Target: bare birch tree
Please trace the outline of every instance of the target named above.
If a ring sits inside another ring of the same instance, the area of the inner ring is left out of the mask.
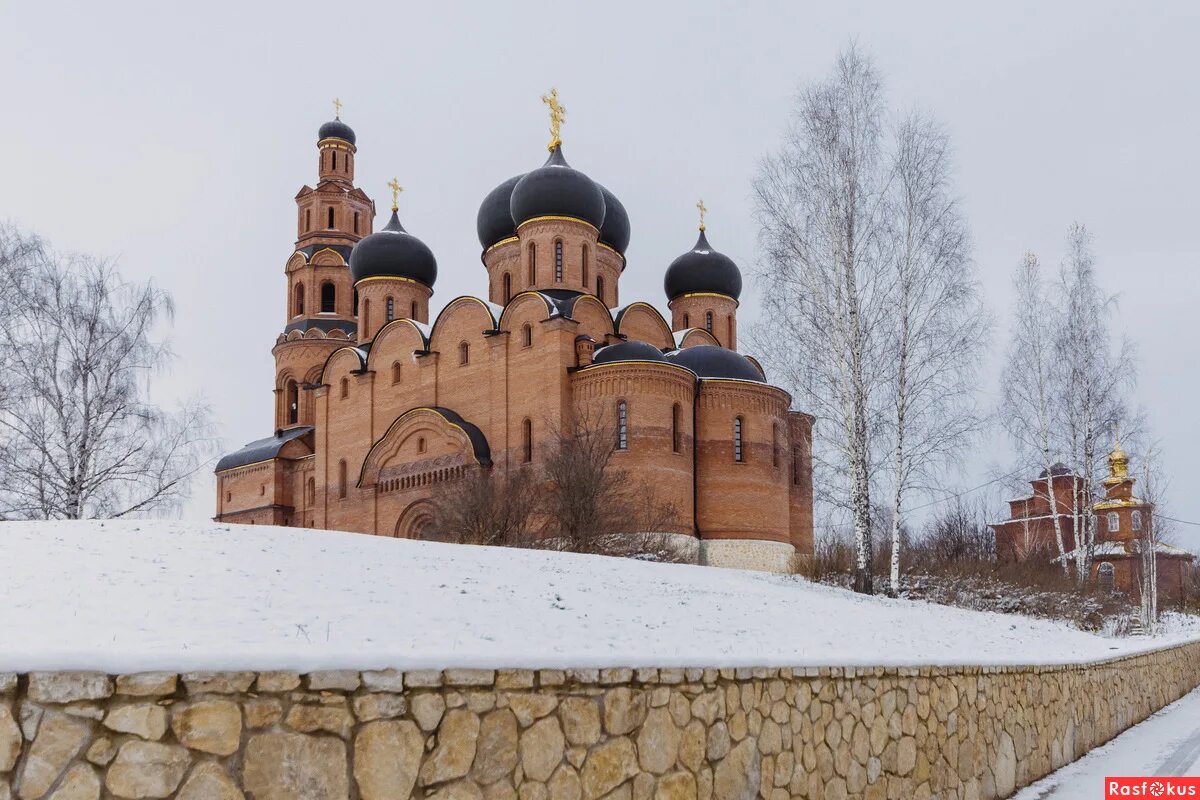
[[[1040,465],[1045,479],[1045,496],[1049,501],[1058,555],[1065,575],[1069,573],[1064,532],[1053,487],[1059,442],[1059,431],[1056,427],[1059,397],[1062,390],[1062,368],[1057,351],[1060,311],[1051,294],[1052,289],[1042,274],[1040,262],[1034,254],[1026,253],[1015,274],[1016,304],[1007,357],[1001,380],[1002,401],[1001,420],[1022,459],[1030,464]]]
[[[1089,576],[1096,542],[1096,519],[1092,511],[1094,488],[1105,472],[1105,459],[1115,431],[1126,427],[1129,410],[1125,399],[1137,376],[1132,344],[1125,338],[1114,337],[1110,328],[1117,298],[1103,293],[1096,280],[1091,236],[1085,226],[1075,222],[1069,230],[1066,255],[1060,268],[1058,289],[1062,309],[1056,339],[1056,356],[1062,375],[1058,405],[1063,452],[1075,478],[1072,505],[1073,528],[1076,536],[1075,559],[1076,574],[1082,582]]]
[[[929,117],[913,113],[896,127],[890,212],[893,228],[894,295],[886,338],[893,371],[889,388],[892,401],[892,490],[890,566],[890,592],[894,597],[900,590],[901,535],[905,494],[922,486],[930,487],[939,469],[959,456],[980,423],[974,400],[975,367],[990,325],[981,304],[977,281],[969,253],[969,236],[950,182],[950,149],[947,135]]]
[[[880,388],[885,381],[883,330],[888,313],[890,273],[885,264],[889,228],[887,195],[890,170],[884,159],[884,111],[880,78],[870,61],[853,46],[840,55],[832,76],[801,91],[780,149],[764,160],[754,186],[762,252],[760,276],[764,285],[764,322],[756,338],[775,373],[818,418],[816,467],[829,469],[847,489],[834,499],[848,509],[853,524],[856,555],[854,590],[872,593],[871,485],[876,461],[873,447],[880,422]]]
[[[172,313],[171,298],[151,284],[126,284],[112,265],[82,256],[57,254],[37,238],[6,231],[0,241],[0,290],[8,304],[0,335],[6,396],[0,409],[0,518],[72,519],[136,515],[172,508],[186,498],[191,477],[203,466],[212,450],[207,407],[195,401],[174,412],[163,411],[148,400],[149,378],[169,364],[171,354],[165,343],[155,338],[155,326]]]

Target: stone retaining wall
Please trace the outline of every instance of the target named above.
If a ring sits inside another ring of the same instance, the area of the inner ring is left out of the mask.
[[[734,669],[478,670],[287,673],[151,673],[117,676],[94,673],[0,674],[0,800],[152,798],[187,800],[324,800],[432,797],[443,800],[781,800],[789,798],[999,798],[1076,758],[1200,684],[1200,642],[1098,664],[1062,667],[875,669]]]

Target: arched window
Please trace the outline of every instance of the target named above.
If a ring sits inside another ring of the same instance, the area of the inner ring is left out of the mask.
[[[773,467],[778,468],[780,457],[779,428],[777,423],[773,425],[773,442],[772,461]]]
[[[352,293],[352,314],[357,316],[359,312],[359,294],[357,289],[354,289]]]
[[[727,343],[729,347],[733,348],[734,334],[734,320],[733,316],[727,317]]]
[[[617,408],[617,450],[627,450],[629,442],[628,433],[628,417],[627,406],[624,401],[619,401]]]
[[[794,485],[801,485],[801,456],[799,448],[795,448],[793,451],[792,470],[792,481]]]
[[[673,452],[677,453],[681,452],[681,425],[680,421],[681,415],[681,406],[677,403],[672,406],[672,442]]]
[[[683,328],[686,329],[690,327],[689,315],[685,313],[683,316]]]
[[[507,304],[511,299],[512,286],[511,285],[511,275],[506,272],[503,276],[503,295],[504,303]]]
[[[713,313],[709,310],[705,315],[705,327],[707,331],[711,333],[713,330]]]
[[[343,399],[348,398],[349,394],[349,382],[347,378],[342,378],[340,386],[340,397]]]
[[[298,421],[298,387],[295,380],[288,380],[286,384],[286,398],[287,412],[286,410],[288,424],[296,424]]]
[[[410,309],[410,319],[417,319],[417,310],[418,308],[417,303],[415,300],[411,302]]]
[[[359,233],[359,219],[360,217],[359,212],[355,211],[353,215],[353,231],[355,234]]]
[[[1100,588],[1110,591],[1113,591],[1115,580],[1115,570],[1111,562],[1103,562],[1098,566],[1097,573],[1097,577]]]
[[[1131,527],[1133,531],[1138,531],[1142,530],[1142,516],[1140,510],[1133,510],[1131,513]]]
[[[426,447],[426,441],[424,437],[418,437],[418,453],[425,453],[427,448]]]
[[[305,209],[305,232],[311,230],[311,209]]]
[[[294,302],[294,316],[299,316],[304,314],[304,303],[305,295],[303,283],[298,282],[295,287]]]
[[[311,507],[315,502],[315,479],[311,477],[307,479],[306,488],[306,505]]]
[[[395,303],[393,298],[389,296],[385,301],[386,312],[385,313],[385,321],[390,322],[394,320],[395,308]]]
[[[462,342],[459,347],[460,365],[467,365],[469,362],[469,346],[467,342]]]
[[[344,459],[339,461],[338,468],[338,493],[339,499],[345,499],[347,496],[347,464]]]
[[[336,309],[336,288],[332,282],[324,282],[321,287],[321,313],[333,313]]]
[[[581,250],[581,258],[582,284],[586,287],[589,282],[589,253],[587,244],[583,244]]]
[[[1120,522],[1118,513],[1114,511],[1110,511],[1106,516],[1108,532],[1118,532],[1120,529]]]
[[[734,422],[734,458],[735,462],[743,462],[744,458],[743,445],[743,432],[744,422],[742,416],[736,416]]]
[[[523,343],[525,347],[529,347],[532,345],[533,337],[532,328],[531,324],[527,323],[523,326]]]
[[[369,299],[364,299],[362,302],[362,311],[360,315],[361,319],[361,330],[366,331],[370,331],[370,306]]]
[[[332,169],[336,171],[337,167],[337,154],[336,150],[331,151],[331,155]]]
[[[392,363],[392,385],[400,383],[402,374],[401,365],[402,364],[398,361]]]
[[[556,240],[554,244],[555,270],[555,282],[562,282],[563,278],[563,244],[561,240]]]
[[[328,207],[327,212],[327,228],[331,229],[335,227],[334,212],[334,207]]]
[[[533,443],[532,422],[528,418],[523,421],[523,450],[522,459],[524,463],[529,463],[532,461],[533,449]]]
[[[536,274],[537,260],[536,243],[530,242],[528,250],[528,282],[531,287],[535,285],[537,281]]]
[[[596,281],[596,296],[603,302],[605,302],[604,285],[604,281],[602,276],[597,276]]]

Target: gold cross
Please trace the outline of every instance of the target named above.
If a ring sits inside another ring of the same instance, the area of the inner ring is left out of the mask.
[[[561,126],[565,118],[566,109],[559,102],[557,88],[552,88],[548,94],[541,97],[541,101],[550,108],[550,130],[552,138],[547,148],[552,151],[561,145]]]
[[[403,191],[403,187],[399,186],[398,180],[394,177],[387,185],[392,189],[392,211],[394,212],[398,210],[398,194]]]
[[[702,232],[706,230],[705,221],[705,215],[708,210],[702,199],[696,204],[696,206],[699,212],[700,218],[699,230]]]
[[[340,112],[342,108],[343,104],[339,99],[335,97],[333,103],[335,107],[335,119],[340,120]]]

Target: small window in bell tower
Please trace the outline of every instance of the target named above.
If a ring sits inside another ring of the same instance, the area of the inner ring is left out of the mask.
[[[337,169],[337,154],[335,149],[331,154],[332,160],[332,169],[336,171]]]
[[[331,229],[335,227],[334,211],[334,207],[329,207],[327,211],[327,227]]]

